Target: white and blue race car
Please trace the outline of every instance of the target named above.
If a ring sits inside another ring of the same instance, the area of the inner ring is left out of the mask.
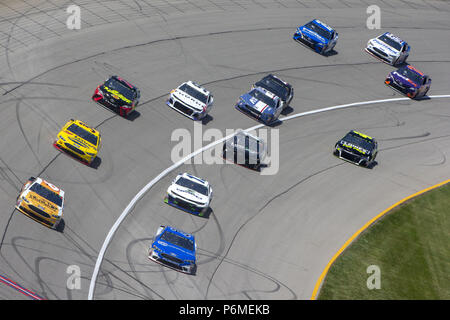
[[[196,266],[196,250],[197,246],[195,242],[195,237],[191,234],[186,233],[182,231],[169,226],[160,226],[157,231],[155,238],[149,250],[148,258],[153,261],[160,263],[171,268],[188,274],[195,275],[197,267]]]
[[[395,66],[405,63],[409,55],[410,51],[410,46],[404,41],[398,37],[389,32],[387,32],[375,38],[369,40],[365,49],[365,51],[373,56],[378,59],[390,65]]]
[[[248,115],[261,121],[266,125],[275,122],[278,118],[283,108],[283,103],[281,99],[277,96],[271,92],[261,87],[255,87],[247,93],[241,96],[235,106],[236,109]]]
[[[304,45],[309,47],[318,53],[323,54],[331,52],[337,44],[338,37],[338,33],[331,27],[317,19],[315,19],[302,26],[299,26],[293,36],[293,39]]]

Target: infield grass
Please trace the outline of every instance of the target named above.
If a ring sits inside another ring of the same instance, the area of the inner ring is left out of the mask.
[[[378,299],[398,300],[413,299],[450,299],[450,184],[444,186],[421,195],[394,209],[361,234],[337,259],[331,267],[322,286],[318,299],[361,299],[365,300]],[[381,288],[369,290],[367,286],[367,280],[372,274],[367,274],[367,268],[372,265],[379,266]]]

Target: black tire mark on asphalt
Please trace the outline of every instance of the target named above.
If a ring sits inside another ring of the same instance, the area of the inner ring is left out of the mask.
[[[395,146],[391,147],[387,147],[385,148],[379,149],[379,153],[383,151],[383,152],[387,151],[394,150],[404,147],[422,143],[432,141],[448,138],[450,138],[450,133],[449,135],[445,135],[434,137],[430,137],[430,138],[418,141],[411,142]]]
[[[267,292],[271,293],[278,292],[280,287],[284,287],[290,292],[292,296],[291,300],[296,300],[297,296],[293,290],[288,286],[280,281],[274,278],[268,274],[258,270],[250,266],[229,258],[225,258],[223,263],[227,263],[236,266],[254,274],[256,274],[272,282],[276,285],[275,289],[270,291],[260,291],[263,292]],[[213,253],[203,249],[200,250],[203,251],[199,253],[199,255],[215,257],[216,258],[221,258],[223,257],[218,257]],[[250,299],[247,293],[246,296]],[[250,291],[245,291],[248,292]]]
[[[325,172],[333,169],[344,164],[345,163],[341,163],[325,168],[310,175],[302,179],[290,187],[286,189],[282,192],[276,195],[271,198],[253,215],[246,220],[238,229],[233,236],[226,252],[222,257],[219,263],[215,269],[208,283],[205,298],[206,300],[208,295],[210,286],[212,284],[214,277],[221,265],[224,260],[227,256],[233,245],[238,235],[244,227],[252,221],[256,217],[273,201],[297,187],[297,186],[310,179]]]
[[[16,185],[6,172],[5,170],[0,167],[0,173],[3,177],[4,175],[5,181],[6,181],[18,191],[20,191],[21,185],[22,185],[22,181],[8,165],[0,156],[0,161],[11,174],[12,174],[19,184],[19,187],[17,186]]]
[[[16,104],[16,118],[19,128],[26,143],[31,152],[35,158],[35,159],[41,168],[43,167],[43,166],[38,156],[35,152],[24,131],[20,118],[19,110],[20,108],[21,102],[19,99]]]

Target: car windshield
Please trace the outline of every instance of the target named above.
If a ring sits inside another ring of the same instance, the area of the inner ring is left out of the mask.
[[[307,30],[308,29],[309,29],[318,34],[322,37],[326,39],[331,39],[332,36],[332,32],[324,29],[312,21],[306,25]]]
[[[401,50],[402,45],[398,42],[392,39],[385,35],[381,35],[378,39],[384,42],[390,46],[394,48],[399,51]]]
[[[258,90],[254,89],[249,93],[250,95],[251,96],[268,105],[275,108],[276,106],[276,101],[271,98],[264,93]]]
[[[117,80],[113,78],[111,78],[106,81],[104,85],[109,88],[117,91],[129,100],[134,100],[136,93],[134,90]]]
[[[45,198],[46,199],[60,207],[62,206],[62,202],[63,200],[61,196],[41,185],[37,183],[35,183],[31,186],[30,190]]]
[[[400,69],[396,72],[403,76],[410,79],[411,80],[416,83],[418,83],[420,84],[422,80],[422,76],[413,71],[406,67],[401,69]]]
[[[203,103],[206,103],[207,101],[208,96],[199,91],[193,87],[185,83],[178,89],[182,91],[193,97]]]
[[[204,195],[208,195],[208,188],[205,186],[190,180],[183,177],[181,177],[177,180],[176,184],[193,190],[199,193]]]
[[[68,127],[67,130],[75,134],[95,146],[97,145],[98,137],[90,133],[86,130],[82,128],[74,123]]]
[[[373,150],[374,146],[374,142],[371,140],[366,139],[352,132],[350,132],[345,136],[343,140],[350,143],[363,148],[369,151]]]
[[[172,244],[190,251],[194,251],[194,244],[193,240],[183,237],[179,235],[168,230],[167,230],[161,235],[160,239]]]
[[[288,98],[289,90],[287,86],[281,84],[275,80],[271,78],[265,78],[255,84],[257,86],[258,86],[262,87],[275,94],[279,97],[285,100]]]

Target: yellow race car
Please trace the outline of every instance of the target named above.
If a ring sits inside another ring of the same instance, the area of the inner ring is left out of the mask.
[[[25,215],[46,226],[56,230],[62,218],[64,202],[64,191],[41,178],[37,178],[31,177],[23,186],[19,195],[17,198],[17,202],[15,208]]]
[[[91,165],[92,162],[96,157],[101,144],[101,136],[98,130],[91,128],[81,121],[72,119],[67,122],[57,136],[57,139],[54,143],[54,147],[70,155],[76,159],[86,164]]]

